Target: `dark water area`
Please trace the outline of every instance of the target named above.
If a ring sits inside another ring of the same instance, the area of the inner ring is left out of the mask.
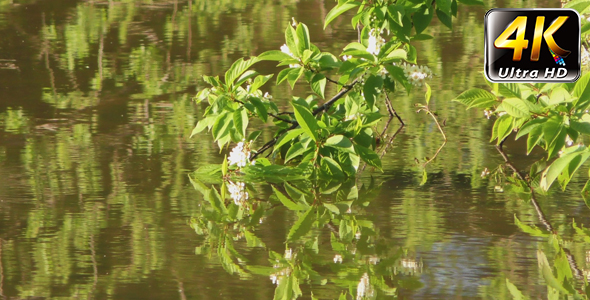
[[[248,195],[261,214],[255,221],[249,213],[232,220],[217,220],[204,193],[222,187],[192,173],[203,165],[222,163],[224,155],[206,132],[188,139],[205,108],[192,100],[198,90],[206,86],[200,76],[222,74],[236,59],[279,48],[284,42],[284,29],[294,18],[309,25],[312,42],[325,51],[335,52],[357,38],[347,16],[338,19],[324,31],[322,21],[334,2],[316,0],[196,1],[0,1],[0,299],[272,299],[281,282],[299,283],[303,299],[335,299],[348,291],[348,299],[514,299],[508,281],[530,299],[562,299],[564,295],[555,295],[540,269],[542,258],[560,256],[551,237],[523,232],[514,219],[544,232],[548,225],[576,265],[579,281],[590,271],[590,238],[573,227],[590,227],[590,212],[579,192],[585,181],[586,169],[581,170],[565,192],[556,188],[530,201],[504,181],[481,173],[504,165],[504,160],[490,140],[493,121],[485,118],[482,111],[468,110],[451,99],[470,87],[487,88],[483,75],[483,17],[489,7],[559,7],[558,1],[490,1],[483,7],[460,6],[452,32],[435,19],[426,32],[435,38],[415,43],[420,63],[432,68],[433,109],[438,112],[449,140],[436,159],[427,166],[428,181],[422,186],[422,170],[413,160],[433,156],[443,141],[434,122],[428,115],[416,113],[414,104],[423,101],[423,91],[395,95],[394,106],[407,125],[393,141],[383,158],[383,173],[368,167],[355,182],[323,183],[311,188],[302,183],[272,185],[293,199],[302,195],[326,203],[351,202],[350,210],[293,242],[286,243],[289,232],[302,214],[282,207],[269,183],[248,182]],[[544,154],[539,151],[526,156],[526,141],[509,139],[504,147],[515,167],[525,171]],[[264,89],[272,94],[278,106],[287,105],[290,96],[309,94],[308,86],[268,85]],[[277,71],[273,64],[262,63],[255,68],[264,74]],[[349,242],[338,243],[333,237],[350,234]],[[390,137],[398,129],[395,123],[386,131]],[[325,94],[335,94],[335,87],[328,86]],[[264,131],[262,140],[271,139],[271,133]],[[245,210],[235,205],[238,217]]]

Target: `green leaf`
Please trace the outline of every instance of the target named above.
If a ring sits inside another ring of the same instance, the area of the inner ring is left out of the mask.
[[[590,1],[586,0],[572,0],[574,1],[569,1],[565,6],[564,4],[564,8],[570,8],[574,9],[580,13],[578,14],[584,14],[590,5]]]
[[[349,139],[342,135],[334,135],[326,140],[325,145],[336,149],[345,152],[355,154],[354,148],[352,143]]]
[[[287,80],[289,83],[292,89],[293,89],[295,84],[301,76],[304,73],[305,69],[301,67],[295,67],[297,68],[292,68],[290,72],[289,72],[287,76]]]
[[[297,34],[295,30],[292,26],[287,26],[287,28],[285,32],[285,37],[286,43],[288,47],[292,54],[296,57],[300,57],[302,53],[299,52],[299,46],[298,48]]]
[[[383,84],[383,79],[379,76],[374,75],[370,75],[366,80],[364,85],[363,88],[364,97],[370,109],[372,109],[376,101],[378,94],[379,94]]]
[[[496,138],[497,138],[497,143],[498,145],[512,132],[514,124],[513,119],[511,116],[507,115],[503,115],[495,121],[493,129],[493,135],[492,140]]]
[[[519,130],[515,138],[516,139],[518,139],[523,136],[530,133],[533,129],[539,126],[540,126],[548,119],[540,117],[539,118],[533,119],[525,123]]]
[[[249,120],[248,118],[247,111],[246,110],[242,108],[234,111],[233,115],[234,127],[235,125],[237,131],[241,133],[244,138],[246,135],[246,131],[248,124]]]
[[[412,18],[414,22],[414,26],[416,30],[416,33],[420,34],[421,33],[428,27],[432,20],[434,15],[434,8],[432,7],[428,7],[424,5],[416,12],[415,12]]]
[[[324,93],[327,80],[325,76],[321,74],[315,74],[312,78],[311,82],[311,86],[312,90],[322,98],[325,98]]]
[[[515,83],[499,83],[498,88],[498,92],[503,96],[507,98],[522,98],[522,93],[519,87],[519,84]]]
[[[327,172],[325,173],[335,178],[341,178],[345,177],[344,173],[340,165],[336,161],[329,157],[325,156],[321,158],[320,164],[322,171]]]
[[[260,75],[256,77],[251,85],[250,92],[253,92],[257,90],[261,87],[269,80],[273,77],[274,74],[270,74],[268,75]]]
[[[259,75],[259,73],[255,71],[251,70],[247,70],[241,75],[235,83],[234,86],[240,86],[249,79],[253,78],[255,76]]]
[[[244,60],[243,58],[238,59],[226,72],[225,75],[225,82],[229,87],[233,86],[233,84],[236,78],[237,78],[255,63],[258,62],[257,58],[253,57],[248,60]]]
[[[259,99],[254,97],[250,97],[249,99],[251,104],[254,105],[255,108],[258,115],[262,120],[264,122],[266,122],[268,117],[268,113],[266,107],[263,102]]]
[[[406,60],[407,58],[407,51],[403,49],[396,49],[392,51],[385,57],[384,61],[391,62],[389,61],[402,60]]]
[[[531,152],[534,147],[539,144],[539,143],[543,137],[543,126],[539,126],[532,128],[527,139],[527,156]]]
[[[309,50],[311,48],[311,44],[310,40],[309,31],[306,25],[300,22],[297,26],[296,30],[297,38],[297,43],[299,51],[301,55],[303,54],[305,50]]]
[[[231,119],[231,114],[226,112],[224,112],[218,116],[212,128],[212,133],[215,140],[221,139],[229,133],[230,123],[232,122]]]
[[[513,300],[524,300],[528,299],[528,298],[524,296],[520,290],[513,284],[510,282],[508,278],[506,278],[506,284],[509,291],[512,296]],[[463,2],[461,0],[459,1]]]
[[[355,232],[353,232],[353,227],[350,220],[344,219],[340,221],[339,228],[339,234],[340,240],[345,242],[349,242],[354,238]]]
[[[297,142],[291,146],[285,155],[285,163],[286,163],[298,156],[303,154],[308,149],[304,147],[301,142]]]
[[[282,70],[281,70],[278,75],[277,78],[276,85],[278,85],[282,83],[283,81],[287,79],[287,77],[289,74],[293,69],[291,68],[286,68]]]
[[[194,135],[199,133],[209,126],[211,126],[211,123],[214,122],[215,118],[215,116],[208,116],[203,119],[199,121],[191,133],[190,137],[188,138],[192,138]]]
[[[451,15],[451,0],[437,0],[436,3],[437,8],[443,12],[448,15]]]
[[[451,101],[456,101],[466,105],[468,109],[472,107],[479,108],[488,108],[492,106],[496,103],[497,97],[491,93],[485,90],[476,88],[465,91],[461,94]]]
[[[318,141],[318,135],[317,131],[318,129],[317,121],[309,109],[301,105],[291,102],[294,109],[295,117],[298,123],[303,129],[314,141]]]
[[[561,293],[568,294],[568,291],[564,288],[562,284],[553,274],[551,268],[547,259],[545,255],[542,250],[537,250],[537,255],[539,267],[541,268],[541,272],[544,278],[547,285],[552,287],[556,289]]]
[[[425,83],[426,89],[427,89],[425,94],[425,98],[428,106],[431,98],[431,93],[432,93],[430,85],[427,83]]]
[[[515,222],[515,224],[524,232],[537,237],[548,237],[549,233],[540,229],[536,227],[530,226],[522,223],[516,216],[514,216]]]
[[[326,16],[324,23],[324,29],[326,28],[328,24],[334,20],[337,17],[347,11],[360,5],[360,3],[356,2],[349,2],[347,3],[339,4],[332,9]]]
[[[288,198],[273,186],[272,187],[272,188],[275,194],[281,203],[287,207],[287,209],[297,211],[307,210],[308,208],[309,207],[303,205],[300,203],[296,203],[291,200]]]
[[[452,30],[452,17],[448,14],[444,12],[437,8],[436,11],[437,16],[438,18],[441,22],[444,25],[448,28]]]
[[[564,187],[570,182],[572,176],[583,163],[590,157],[590,153],[587,151],[578,151],[569,153],[562,156],[557,159],[542,173],[541,177],[540,186],[543,190],[547,191],[558,176],[563,173],[566,173],[566,178],[563,179],[563,183]]]
[[[567,134],[564,124],[564,117],[559,115],[555,115],[547,120],[547,122],[543,126],[543,135],[547,146],[548,158],[553,157],[565,144],[565,138]]]
[[[525,104],[523,100],[516,98],[507,98],[502,101],[501,107],[510,115],[516,118],[525,118],[530,116],[530,113],[527,105]]]
[[[273,152],[278,150],[282,146],[287,143],[292,141],[304,132],[304,129],[300,128],[297,128],[289,131],[280,138],[274,148]]]
[[[392,20],[398,25],[403,27],[403,19],[405,12],[404,7],[401,5],[389,5],[388,8],[388,13]]]
[[[227,214],[227,209],[225,206],[224,202],[223,202],[219,193],[216,189],[212,187],[209,191],[209,194],[206,200],[209,201],[213,208],[221,214]]]
[[[590,114],[585,114],[578,120],[570,120],[570,127],[578,132],[583,134],[590,135]]]
[[[315,211],[314,207],[309,207],[307,211],[298,219],[290,229],[288,234],[287,241],[295,241],[309,232],[316,217]]]
[[[420,185],[421,186],[422,186],[427,183],[428,178],[428,174],[425,168],[423,171],[422,179]]]
[[[590,99],[590,73],[587,73],[580,78],[579,78],[574,87],[573,94],[573,96],[578,98],[574,105],[576,106],[580,103],[587,103]]]
[[[288,59],[292,59],[293,57],[279,50],[271,50],[269,51],[263,52],[262,54],[258,55],[258,60],[261,61],[280,61]]]
[[[377,154],[372,150],[368,148],[361,146],[357,144],[354,144],[354,146],[355,150],[362,160],[366,162],[368,164],[382,171],[382,167],[381,160]]]

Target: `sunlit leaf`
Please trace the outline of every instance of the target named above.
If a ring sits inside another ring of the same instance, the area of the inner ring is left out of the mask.
[[[349,139],[342,135],[336,135],[327,139],[325,143],[326,146],[332,147],[341,151],[350,153],[355,154],[355,153],[352,142]]]
[[[477,88],[473,88],[464,92],[451,101],[456,101],[461,103],[467,106],[467,109],[474,107],[477,108],[488,108],[492,106],[497,103],[497,97],[485,90]]]
[[[313,91],[321,97],[324,98],[324,93],[327,80],[325,76],[321,74],[315,74],[312,78],[311,83],[311,87]]]
[[[314,141],[318,141],[318,134],[317,132],[318,128],[317,121],[309,109],[299,104],[292,102],[292,107],[293,105],[295,117],[298,123],[301,127]]]
[[[518,98],[507,98],[502,101],[501,107],[510,115],[516,118],[522,118],[529,117],[530,113],[527,106],[524,102],[524,101]]]
[[[340,4],[334,7],[326,16],[324,23],[324,29],[326,28],[328,24],[334,20],[337,17],[347,11],[360,5],[360,3],[352,1],[351,2]]]

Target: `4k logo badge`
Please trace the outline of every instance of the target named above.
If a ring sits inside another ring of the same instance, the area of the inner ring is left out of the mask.
[[[485,75],[491,82],[574,82],[580,77],[580,17],[574,9],[492,9],[485,15]]]

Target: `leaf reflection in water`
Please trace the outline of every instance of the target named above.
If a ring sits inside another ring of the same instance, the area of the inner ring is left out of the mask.
[[[365,186],[358,187],[353,181],[335,182],[292,181],[272,184],[270,189],[262,183],[250,182],[246,183],[236,178],[215,179],[223,176],[211,167],[207,167],[207,172],[197,172],[190,178],[193,185],[203,196],[203,204],[191,221],[191,226],[197,234],[204,237],[204,243],[197,247],[196,253],[218,261],[227,272],[239,275],[242,280],[264,275],[275,287],[274,299],[294,299],[310,292],[314,298],[333,298],[334,292],[341,295],[340,299],[372,299],[398,295],[396,285],[403,285],[404,280],[416,280],[415,276],[421,272],[422,263],[411,258],[402,258],[403,249],[382,238],[366,210],[372,199],[379,194],[380,185],[372,183],[370,189]],[[285,251],[282,255],[274,251],[255,232],[264,231],[260,221],[279,212],[294,216],[284,219],[291,227],[284,230]],[[264,248],[268,254],[268,264],[258,264],[246,258],[243,251],[249,248]],[[247,243],[240,242],[235,236],[244,237]],[[219,199],[216,186],[221,184]],[[270,195],[260,191],[271,191]],[[226,186],[228,193],[223,192]]]

